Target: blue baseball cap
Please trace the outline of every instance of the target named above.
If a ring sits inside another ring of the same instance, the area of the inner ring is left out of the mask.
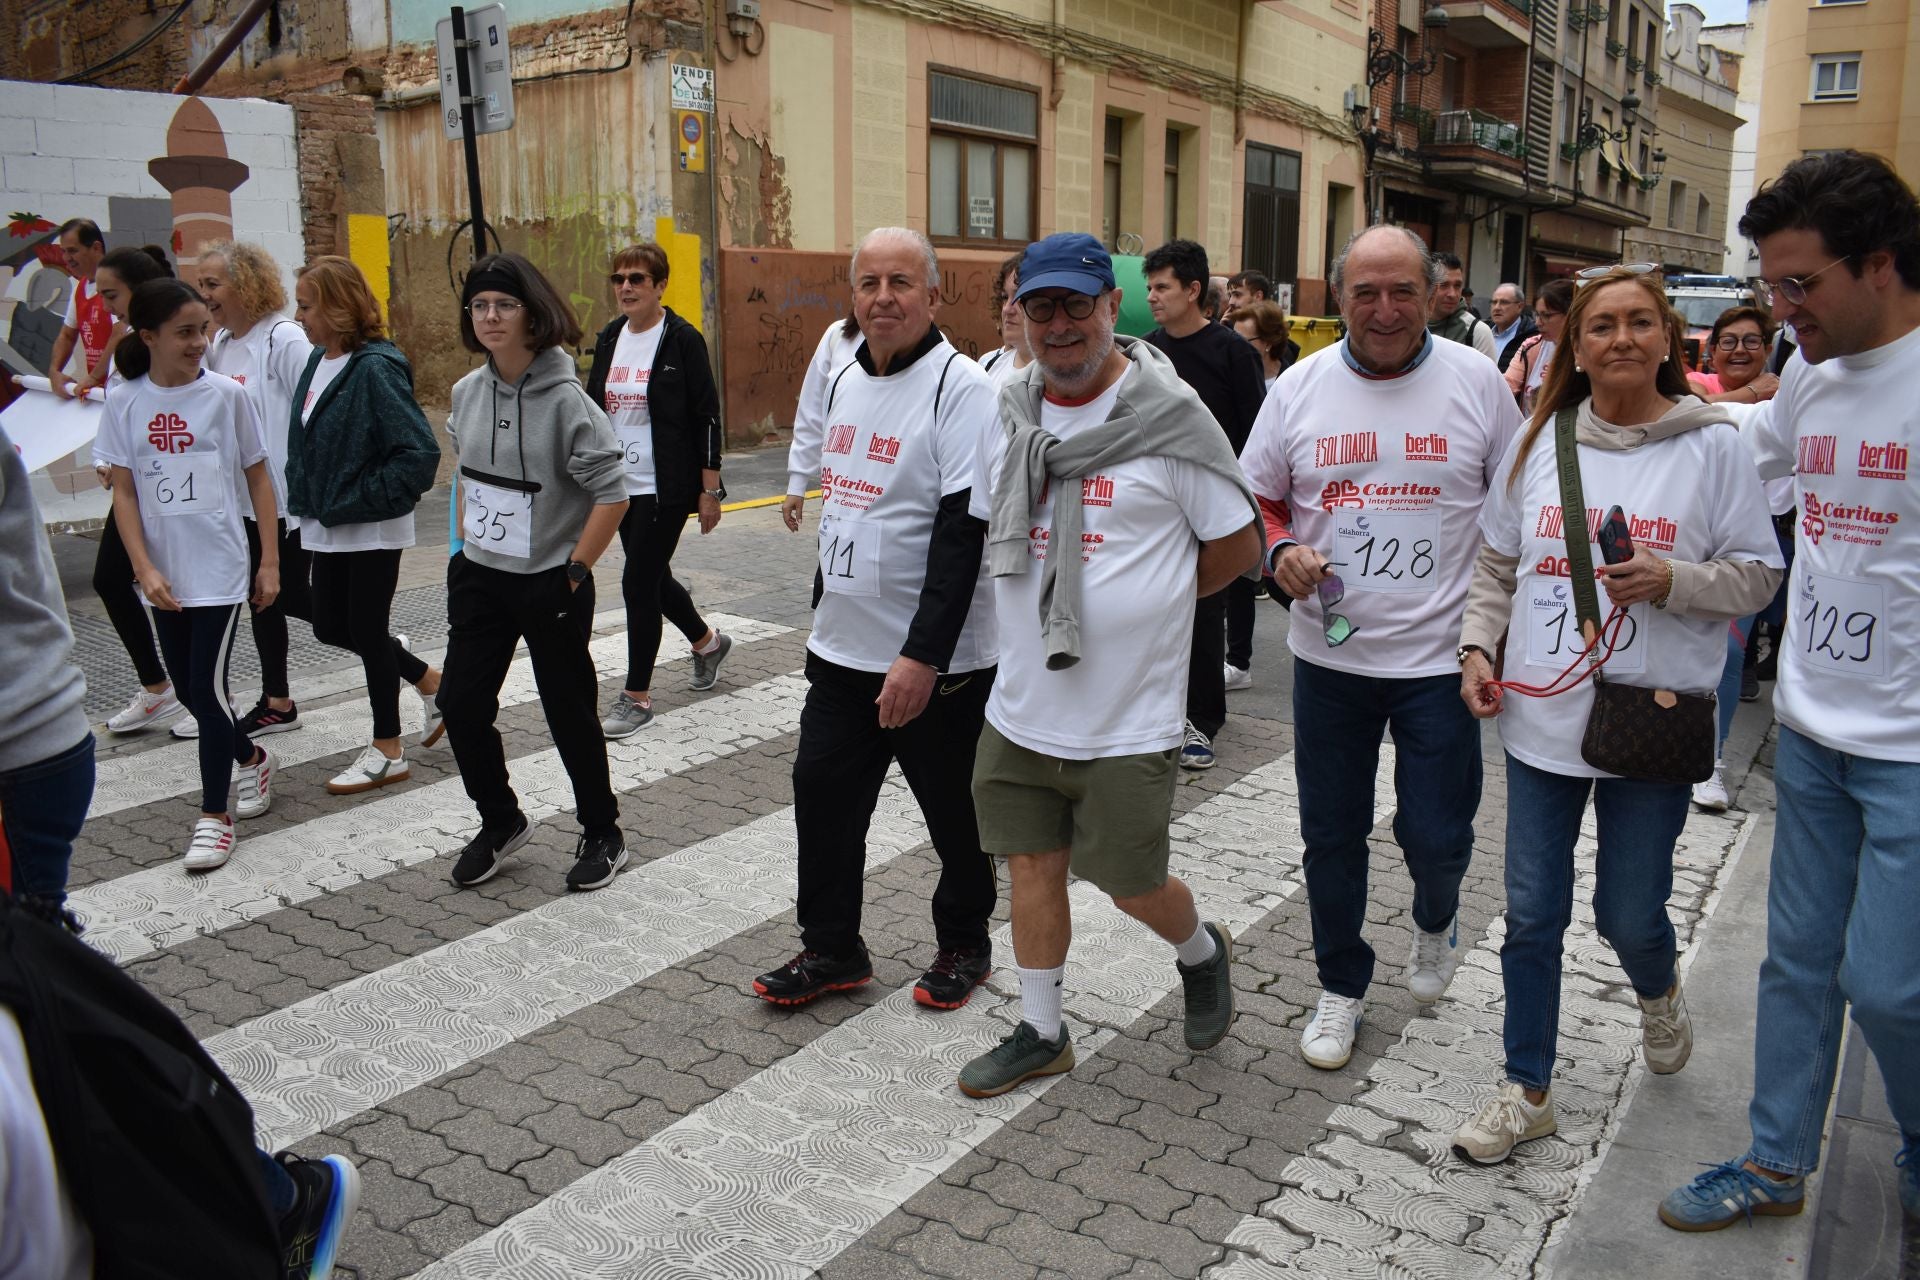
[[[1022,298],[1036,290],[1046,288],[1065,288],[1094,297],[1116,286],[1111,256],[1098,239],[1086,233],[1056,233],[1028,246],[1019,265],[1016,298]]]

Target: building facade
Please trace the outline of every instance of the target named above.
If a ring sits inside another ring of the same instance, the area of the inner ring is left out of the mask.
[[[1767,17],[1762,57],[1765,67],[1756,151],[1756,172],[1761,180],[1780,171],[1789,162],[1809,152],[1853,148],[1881,154],[1909,178],[1920,173],[1920,23],[1920,7],[1911,0],[1831,0],[1809,4],[1775,5]]]
[[[1769,0],[1747,0],[1745,23],[1704,26],[1701,40],[1718,51],[1723,63],[1737,59],[1736,112],[1742,121],[1733,138],[1728,197],[1728,251],[1724,271],[1741,278],[1751,278],[1759,274],[1758,254],[1750,242],[1738,234],[1737,223],[1756,188],[1756,157],[1765,73],[1765,47]]]
[[[1730,254],[1730,190],[1736,135],[1743,123],[1736,110],[1740,60],[1703,41],[1704,13],[1692,4],[1678,3],[1671,10],[1660,57],[1661,127],[1654,154],[1665,156],[1656,176],[1651,223],[1628,233],[1624,255],[1630,260],[1660,262],[1669,273],[1722,274]],[[1744,249],[1736,257],[1744,264]]]

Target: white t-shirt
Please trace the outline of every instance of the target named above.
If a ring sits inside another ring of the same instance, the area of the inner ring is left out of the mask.
[[[1289,504],[1294,540],[1329,557],[1346,593],[1336,608],[1357,630],[1337,648],[1326,645],[1318,593],[1293,604],[1288,643],[1295,656],[1327,668],[1360,675],[1414,678],[1457,673],[1455,652],[1470,574],[1480,543],[1477,524],[1484,495],[1521,421],[1511,393],[1499,370],[1467,346],[1436,338],[1426,359],[1411,372],[1396,378],[1367,379],[1348,366],[1337,344],[1300,360],[1282,376],[1263,402],[1240,460],[1257,495]]]
[[[850,338],[843,335],[844,321],[835,321],[823,332],[807,368],[796,407],[788,464],[789,477],[788,496],[803,496],[820,470],[827,400],[834,377],[852,363],[863,339],[858,331]]]
[[[1017,357],[1009,350],[1003,358],[997,361],[989,372],[997,389],[1001,388],[1011,383],[1025,379],[1031,366],[1031,361],[1026,365],[1016,367]]]
[[[244,601],[249,593],[249,548],[241,518],[252,506],[243,469],[268,457],[250,398],[238,383],[220,373],[206,372],[182,387],[160,387],[143,375],[117,389],[104,408],[98,453],[110,464],[131,470],[149,557],[170,582],[173,597],[184,607],[231,605]]]
[[[22,1033],[12,1010],[0,1005],[0,1276],[32,1280],[83,1280],[93,1274],[92,1237],[68,1195],[33,1084]]]
[[[1099,759],[1174,749],[1182,741],[1200,542],[1225,537],[1247,526],[1250,514],[1244,496],[1229,480],[1190,462],[1155,456],[1132,459],[1078,480],[1051,483],[1029,518],[1029,550],[1033,563],[1026,573],[993,578],[1002,663],[989,699],[987,718],[1010,742],[1061,759]],[[1081,661],[1064,669],[1048,670],[1040,606],[1042,571],[1053,524],[1054,491],[1058,485],[1077,486],[1082,506]],[[1135,376],[1132,368],[1094,399],[1073,406],[1043,401],[1041,426],[1063,441],[1106,421],[1126,379]],[[981,439],[980,484],[974,490],[972,512],[986,519],[1007,447],[1006,433],[997,419]]]
[[[664,316],[651,327],[637,335],[624,325],[618,334],[605,389],[605,409],[623,451],[627,493],[632,496],[658,493],[647,387],[664,328]]]
[[[1795,475],[1800,520],[1788,595],[1787,623],[1774,706],[1780,722],[1832,749],[1875,759],[1920,763],[1920,521],[1920,476],[1911,463],[1920,439],[1920,329],[1877,349],[1812,365],[1797,357],[1786,363],[1770,414],[1753,419],[1746,430],[1764,476]]]
[[[979,437],[999,420],[995,392],[987,376],[943,339],[901,372],[876,378],[857,364],[842,376],[826,414],[818,553],[823,592],[808,643],[810,652],[855,671],[886,672],[900,653],[919,605],[936,511],[942,498],[973,487]],[[992,666],[998,661],[991,587],[982,567],[970,610],[947,670],[964,673]]]
[[[1577,447],[1590,540],[1595,538],[1608,510],[1617,504],[1626,511],[1634,544],[1687,563],[1729,559],[1779,567],[1783,564],[1756,470],[1732,426],[1717,423],[1622,451]],[[1480,519],[1487,546],[1520,560],[1505,655],[1505,679],[1545,687],[1572,662],[1582,646],[1568,570],[1556,456],[1551,430],[1542,430],[1512,491],[1506,482],[1518,445],[1508,452]],[[1630,607],[1603,673],[1613,683],[1706,695],[1717,688],[1726,658],[1727,622],[1674,614],[1642,603]],[[1568,692],[1544,700],[1508,693],[1498,720],[1505,749],[1536,768],[1571,777],[1609,777],[1581,759],[1580,740],[1594,699],[1589,681]],[[1595,585],[1602,622],[1612,613],[1604,587]],[[1596,572],[1603,562],[1596,543],[1591,553]]]
[[[226,375],[245,386],[252,400],[268,452],[277,508],[284,516],[286,508],[285,470],[292,398],[313,347],[302,328],[280,314],[261,317],[242,338],[224,329],[215,337],[204,361],[206,368]],[[288,517],[289,529],[300,527],[297,518]]]
[[[316,519],[309,518],[301,522],[302,549],[312,552],[339,553],[372,550],[397,550],[415,546],[414,514],[410,512],[381,521],[342,524],[329,528]],[[351,352],[339,356],[323,357],[316,368],[300,410],[303,425],[307,423],[323,392],[346,368]]]

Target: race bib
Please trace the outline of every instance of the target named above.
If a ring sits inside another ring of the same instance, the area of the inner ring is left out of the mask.
[[[1361,590],[1388,593],[1427,593],[1437,589],[1436,563],[1441,519],[1438,512],[1398,513],[1343,510],[1333,512],[1335,527],[1334,569],[1349,591]]]
[[[534,495],[481,482],[465,476],[462,481],[465,492],[463,532],[466,541],[477,548],[508,557],[525,559],[531,556],[531,532]]]
[[[653,461],[653,443],[650,425],[640,426],[629,425],[616,428],[623,456],[623,466],[627,475],[650,484],[655,481]]]
[[[142,459],[140,469],[135,473],[142,512],[161,516],[224,515],[223,465],[218,455],[211,453],[186,453],[154,456]]]
[[[831,512],[822,512],[819,529],[819,560],[824,590],[842,595],[870,597],[879,596],[879,562],[880,536],[877,521]]]
[[[1885,630],[1886,608],[1885,586],[1880,583],[1821,573],[1807,568],[1803,575],[1795,609],[1798,632],[1795,645],[1801,658],[1820,671],[1861,679],[1884,680],[1888,671]]]
[[[1584,648],[1569,584],[1561,581],[1534,579],[1528,595],[1527,628],[1527,661],[1530,666],[1559,670],[1566,668]],[[1614,647],[1604,666],[1605,672],[1626,674],[1646,671],[1646,646],[1643,637],[1647,623],[1647,604],[1630,605],[1614,633]],[[1612,612],[1603,593],[1600,598],[1603,625]],[[1607,654],[1605,640],[1596,653]]]

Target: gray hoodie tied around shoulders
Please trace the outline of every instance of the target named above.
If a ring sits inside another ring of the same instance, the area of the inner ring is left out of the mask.
[[[501,555],[468,542],[462,554],[473,563],[508,572],[528,574],[544,572],[565,564],[593,507],[627,500],[621,448],[604,412],[586,395],[573,360],[564,348],[553,347],[539,353],[516,384],[500,380],[491,360],[462,378],[453,386],[447,427],[463,478],[529,492],[533,495],[530,555],[525,559]]]

